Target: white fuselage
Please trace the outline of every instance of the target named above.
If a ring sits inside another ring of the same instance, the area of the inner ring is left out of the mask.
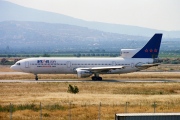
[[[17,62],[13,65],[12,64],[11,69],[18,71],[24,72],[31,73],[35,74],[35,79],[38,80],[38,75],[36,74],[77,74],[77,77],[80,78],[90,77],[92,74],[92,80],[102,80],[102,77],[99,76],[99,74],[120,74],[133,72],[148,68],[154,66],[160,65],[158,64],[153,63],[156,58],[158,58],[159,50],[161,42],[162,36],[162,34],[154,34],[154,36],[149,40],[145,46],[140,49],[121,49],[121,57],[113,58],[61,58],[51,57],[47,58],[43,57],[35,58],[29,58],[21,60]]]
[[[74,58],[58,58],[54,57],[48,58],[41,57],[39,58],[31,58],[25,59],[18,61],[19,65],[16,64],[11,67],[17,71],[30,73],[37,74],[76,74],[76,68],[88,68],[99,67],[118,66],[124,66],[124,69],[117,69],[111,70],[107,72],[101,72],[101,74],[119,74],[133,72],[141,70],[137,67],[136,66],[136,65],[141,63],[144,64],[149,64],[153,63],[153,59],[147,58],[123,58],[119,57],[115,58]]]

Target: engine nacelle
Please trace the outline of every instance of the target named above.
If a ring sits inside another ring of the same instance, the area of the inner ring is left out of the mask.
[[[77,69],[76,72],[77,70],[77,77],[80,78],[85,78],[91,76],[92,74],[90,71]]]

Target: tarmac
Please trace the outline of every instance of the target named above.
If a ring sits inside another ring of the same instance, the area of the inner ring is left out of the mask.
[[[164,80],[163,79],[161,80],[152,80],[144,79],[138,80],[134,79],[130,80],[124,79],[125,80],[117,78],[116,80],[116,78],[110,79],[105,79],[101,81],[92,81],[89,77],[89,80],[77,79],[61,79],[57,80],[57,79],[55,80],[51,79],[47,80],[49,79],[40,79],[37,81],[33,79],[29,79],[17,80],[0,80],[0,83],[15,83],[19,82],[24,83],[22,82],[31,83],[47,82],[115,82],[130,83],[149,83],[147,82],[152,83],[157,83],[172,82],[180,82],[180,80],[166,80],[168,79]],[[28,74],[30,73],[14,72],[0,72],[0,75],[13,75],[17,74],[19,75]],[[137,72],[135,73],[142,74],[151,74],[154,72]],[[180,74],[180,72],[165,72],[168,73],[175,73]]]

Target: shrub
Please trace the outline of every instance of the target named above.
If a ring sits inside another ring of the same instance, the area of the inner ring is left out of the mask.
[[[47,113],[44,113],[43,116],[45,117],[49,117],[51,116]]]
[[[68,90],[67,92],[76,94],[77,92],[78,94],[79,90],[77,86],[73,86],[70,84],[69,83]]]

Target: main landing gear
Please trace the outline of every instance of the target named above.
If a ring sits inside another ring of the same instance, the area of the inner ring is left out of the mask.
[[[37,82],[38,78],[38,75],[36,73],[35,75],[35,79]]]
[[[95,73],[93,77],[92,78],[93,81],[102,81],[102,77],[99,76],[99,74]]]

